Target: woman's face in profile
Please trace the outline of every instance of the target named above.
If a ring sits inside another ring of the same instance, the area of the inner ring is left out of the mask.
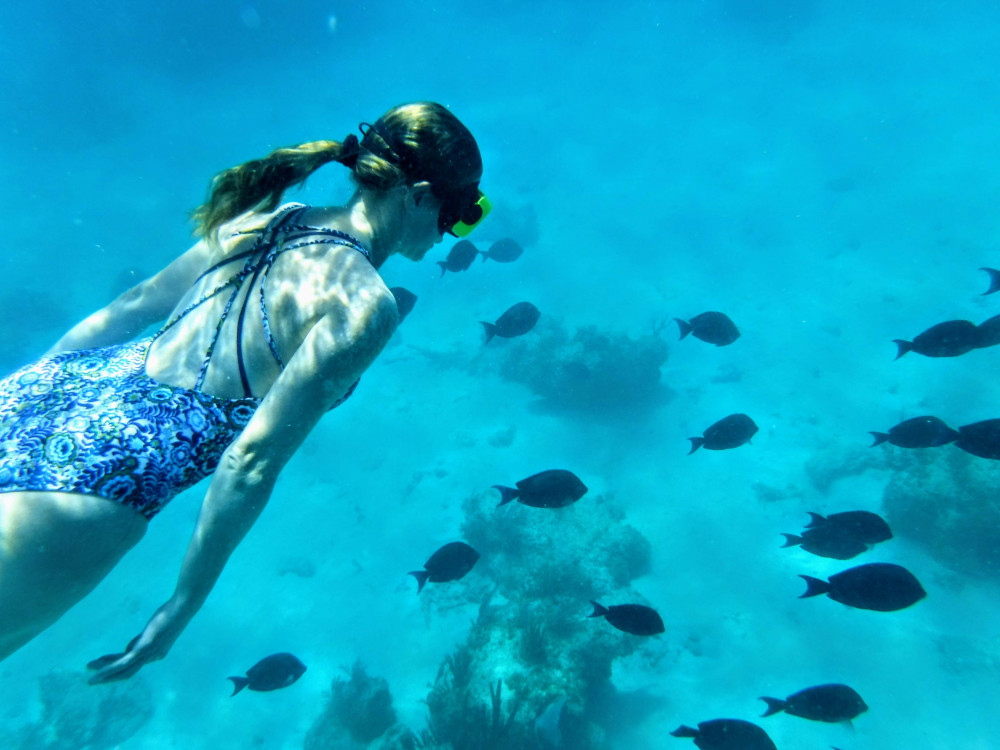
[[[408,259],[418,261],[422,259],[429,250],[444,238],[438,226],[438,220],[442,202],[427,189],[420,189],[416,186],[407,198],[406,217],[399,253]]]

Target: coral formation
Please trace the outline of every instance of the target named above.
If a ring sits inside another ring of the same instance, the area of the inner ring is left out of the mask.
[[[494,588],[486,593],[467,640],[442,664],[428,699],[428,728],[417,741],[424,748],[449,747],[453,750],[507,749],[532,750],[552,746],[540,737],[535,724],[551,705],[565,703],[557,718],[563,746],[583,750],[606,747],[605,732],[589,718],[594,701],[609,692],[612,662],[637,650],[644,641],[586,619],[590,599],[597,597],[642,602],[642,597],[628,588],[631,581],[649,570],[651,547],[646,539],[623,520],[623,512],[607,497],[593,497],[565,509],[545,510],[514,506],[496,509],[493,492],[467,498],[462,536],[482,552],[483,572]],[[484,594],[472,585],[465,590],[470,597]]]
[[[961,573],[982,576],[995,576],[1000,570],[1000,553],[991,534],[983,534],[983,529],[1000,528],[1000,505],[996,489],[1000,484],[1000,463],[976,457],[950,447],[937,450],[908,452],[904,465],[898,465],[884,491],[883,507],[894,533],[905,536],[922,544],[941,563]]]
[[[552,409],[607,415],[623,412],[634,412],[663,401],[669,393],[660,381],[660,368],[667,360],[667,346],[656,330],[635,340],[624,333],[602,331],[592,326],[580,328],[570,335],[560,323],[544,315],[532,334],[493,345],[481,362],[506,379],[526,385]]]
[[[143,677],[134,677],[126,682],[96,688],[88,685],[83,674],[54,671],[42,676],[38,682],[41,719],[14,730],[0,729],[0,747],[17,748],[31,748],[35,750],[102,750],[119,746],[139,731],[153,715],[154,707],[151,692]]]
[[[384,678],[369,676],[359,660],[352,667],[349,680],[335,679],[331,686],[331,695],[323,712],[312,725],[306,737],[303,750],[327,750],[331,748],[352,748],[366,745],[386,733],[397,721],[388,684]]]
[[[476,576],[430,591],[422,602],[429,615],[456,606],[478,603],[478,614],[465,641],[442,662],[427,698],[427,726],[418,733],[397,724],[386,681],[368,676],[360,664],[355,664],[349,681],[334,681],[330,702],[307,735],[305,750],[358,750],[366,744],[369,750],[538,750],[555,747],[598,750],[608,747],[606,732],[593,718],[615,693],[610,681],[613,661],[645,649],[655,650],[659,641],[626,634],[588,617],[591,599],[640,603],[644,599],[629,587],[633,580],[649,571],[652,545],[626,521],[622,509],[608,496],[589,496],[568,508],[540,509],[514,504],[498,508],[496,492],[489,490],[469,497],[464,504],[465,520],[460,535],[482,553]]]

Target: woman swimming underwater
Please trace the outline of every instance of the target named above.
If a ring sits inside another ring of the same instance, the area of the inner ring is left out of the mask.
[[[74,327],[43,358],[0,380],[0,660],[7,657],[54,622],[96,586],[143,535],[148,521],[179,493],[212,474],[173,594],[124,652],[95,660],[93,683],[127,678],[151,661],[163,658],[207,597],[229,557],[264,508],[282,468],[323,414],[346,398],[392,334],[397,323],[397,304],[376,270],[393,253],[418,261],[446,232],[464,236],[484,218],[490,205],[479,189],[483,163],[473,135],[447,109],[431,102],[399,105],[342,142],[319,141],[282,149],[218,174],[205,204],[195,213],[200,241],[168,266]],[[285,191],[331,161],[349,167],[358,189],[345,206],[279,205]],[[155,336],[133,339],[150,325],[166,320]]]

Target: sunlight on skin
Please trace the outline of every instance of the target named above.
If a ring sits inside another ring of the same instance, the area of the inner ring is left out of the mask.
[[[54,622],[71,606],[93,589],[145,532],[147,521],[129,508],[95,497],[64,493],[23,492],[0,494],[0,621],[4,624],[0,638],[0,661]]]
[[[308,222],[351,230],[371,252],[371,262],[352,248],[333,245],[306,246],[278,257],[268,272],[265,291],[269,323],[286,368],[277,366],[264,335],[259,297],[248,300],[243,347],[252,393],[264,396],[251,421],[223,455],[206,494],[172,597],[158,610],[127,651],[105,657],[92,682],[126,678],[150,661],[162,658],[205,601],[229,557],[265,507],[281,469],[319,419],[353,385],[385,345],[398,323],[396,302],[375,269],[394,252],[416,261],[443,238],[436,227],[440,204],[424,182],[374,195],[359,191],[347,207],[309,210]],[[147,521],[129,507],[95,496],[47,492],[0,492],[0,661],[46,628],[93,589],[144,534]],[[222,243],[201,241],[166,268],[77,325],[53,349],[85,348],[128,340],[150,324],[168,317],[225,283],[234,271],[229,263],[199,281],[201,271],[248,248],[258,234],[231,236],[238,220],[221,231]],[[191,388],[231,293],[228,287],[184,317],[155,341],[148,354],[145,371],[151,378],[179,387]],[[207,372],[203,392],[222,398],[244,397],[236,369],[236,315],[225,320]],[[234,301],[238,309],[248,293],[260,295],[247,284]],[[253,216],[245,230],[265,225],[270,217]]]

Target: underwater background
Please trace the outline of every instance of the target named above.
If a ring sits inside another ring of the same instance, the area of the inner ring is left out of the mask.
[[[961,3],[829,0],[304,2],[52,2],[0,5],[0,177],[6,250],[0,260],[0,363],[5,373],[43,353],[67,328],[190,246],[189,216],[216,172],[288,144],[344,137],[399,102],[429,99],[447,104],[478,137],[494,213],[470,238],[481,250],[506,237],[526,248],[516,263],[476,262],[465,272],[440,274],[449,239],[418,265],[395,257],[381,269],[387,283],[415,291],[418,303],[347,404],[326,416],[285,470],[266,512],[232,558],[212,596],[167,657],[117,688],[87,688],[82,666],[125,645],[171,592],[205,486],[176,498],[103,585],[42,635],[0,665],[0,741],[4,747],[53,748],[535,748],[693,747],[669,731],[719,717],[759,723],[781,749],[996,748],[1000,662],[1000,469],[951,446],[914,452],[870,440],[904,418],[933,413],[953,426],[1000,417],[999,349],[952,358],[895,357],[894,345],[945,319],[985,320],[1000,312],[980,268],[999,265],[1000,5],[982,0]],[[850,609],[824,597],[801,599],[803,574],[821,577],[874,560],[902,564],[920,578],[928,597],[897,613]],[[780,545],[816,514],[861,509],[882,513],[896,536],[848,563]],[[870,707],[851,727],[764,713],[759,696],[785,697],[809,685],[849,683]],[[590,489],[575,506],[554,511],[505,504],[492,488],[553,467],[573,470]],[[417,590],[410,572],[446,541],[469,541],[483,557],[463,580]],[[231,683],[264,655],[292,651],[309,670],[287,690],[230,696]],[[648,604],[664,618],[665,634],[644,640],[587,617],[591,602]],[[689,453],[688,439],[732,412],[751,414],[761,431],[739,450]],[[724,310],[743,334],[731,347],[678,338],[673,319]],[[482,325],[520,300],[535,303],[543,317],[527,336],[482,344]],[[333,204],[351,195],[346,170],[333,164],[287,199]]]

